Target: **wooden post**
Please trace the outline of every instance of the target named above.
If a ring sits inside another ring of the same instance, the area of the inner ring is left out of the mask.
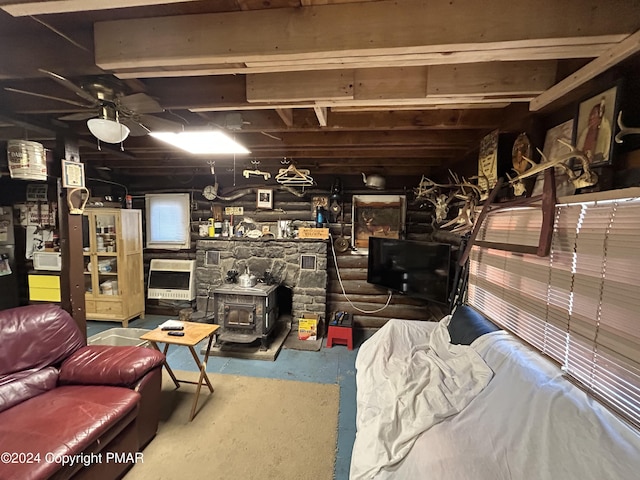
[[[60,247],[61,251],[62,266],[60,282],[61,290],[61,307],[70,313],[85,336],[87,336],[86,321],[84,271],[82,232],[82,215],[70,214],[67,199],[67,190],[62,187],[62,181],[58,177],[57,186]],[[66,138],[58,137],[55,155],[55,161],[60,162],[63,158],[68,160],[79,161],[79,151],[77,141]]]
[[[462,267],[466,264],[468,257],[469,259],[470,252],[481,227],[482,223],[490,211],[492,203],[495,199],[499,190],[502,188],[503,183],[503,179],[501,176],[486,200],[482,209],[477,219],[476,219],[474,227],[471,233],[464,251],[458,261],[458,265]]]

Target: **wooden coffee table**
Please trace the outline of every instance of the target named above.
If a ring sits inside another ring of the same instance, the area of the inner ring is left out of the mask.
[[[194,418],[202,384],[206,382],[211,394],[214,390],[206,371],[206,364],[210,354],[214,334],[220,325],[190,322],[182,322],[184,326],[184,336],[173,336],[169,335],[169,331],[164,331],[159,327],[141,336],[140,339],[149,341],[154,348],[161,351],[157,344],[162,343],[166,344],[162,352],[165,356],[164,366],[178,389],[180,386],[180,382],[197,385],[195,396],[190,415],[189,422]],[[166,355],[170,345],[175,345],[188,347],[198,367],[200,373],[198,382],[177,379],[171,368],[166,360]],[[194,348],[197,344],[207,337],[209,338],[203,361],[201,363]]]

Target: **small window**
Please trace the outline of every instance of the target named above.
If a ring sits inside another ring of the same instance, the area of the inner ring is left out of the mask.
[[[188,193],[179,194],[145,194],[146,248],[151,249],[187,249],[191,248],[190,225],[191,221],[190,202],[190,197]]]

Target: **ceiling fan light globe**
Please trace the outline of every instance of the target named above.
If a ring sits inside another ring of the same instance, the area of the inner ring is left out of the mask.
[[[126,139],[130,133],[130,129],[126,126],[114,120],[99,118],[92,118],[87,121],[87,126],[92,134],[101,141],[105,143],[116,144],[120,143]]]

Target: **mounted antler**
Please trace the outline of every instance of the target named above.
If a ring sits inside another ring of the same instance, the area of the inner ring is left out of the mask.
[[[441,188],[447,188],[451,186],[446,184],[439,184],[428,178],[423,175],[420,182],[418,186],[415,190],[416,198],[420,198],[429,197],[435,192],[436,192]]]
[[[622,121],[622,111],[620,111],[617,118],[617,124],[620,129],[619,133],[615,137],[615,143],[623,143],[622,138],[627,135],[634,134],[640,134],[640,128],[630,128],[625,126]]]
[[[455,199],[464,200],[464,205],[459,211],[458,215],[452,220],[441,226],[441,228],[446,228],[453,225],[458,225],[454,231],[465,230],[473,225],[473,215],[475,206],[481,197],[482,191],[478,186],[471,183],[464,178],[460,179],[455,173],[449,171],[453,183],[447,184],[439,184],[423,176],[416,191],[416,198],[425,200],[432,204],[435,208],[435,223],[438,224],[446,220],[451,202]],[[450,189],[449,194],[441,193],[443,189]]]
[[[570,149],[569,153],[549,161],[539,149],[537,149],[542,158],[542,162],[537,164],[528,158],[523,156],[533,167],[521,174],[513,178],[509,177],[509,182],[513,187],[515,192],[525,188],[522,182],[523,179],[531,177],[538,174],[551,167],[557,167],[563,170],[577,189],[591,186],[597,183],[598,177],[596,173],[591,171],[589,160],[585,154],[570,143],[566,142],[561,139],[556,140]],[[578,175],[575,171],[568,167],[565,162],[573,158],[579,159],[582,167],[582,173]]]
[[[459,210],[458,214],[455,218],[441,226],[441,228],[447,228],[452,226],[456,226],[450,231],[453,233],[457,233],[462,234],[466,233],[472,229],[474,224],[475,208],[477,204],[477,200],[474,196],[470,195],[465,201],[464,205]]]

